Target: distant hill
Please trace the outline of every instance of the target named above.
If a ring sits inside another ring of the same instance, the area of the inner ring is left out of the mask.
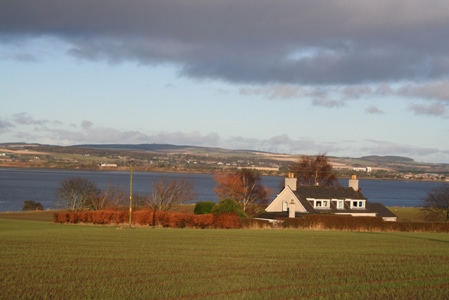
[[[241,154],[247,155],[251,153],[266,153],[252,150],[233,150],[221,148],[209,147],[186,145],[160,144],[81,144],[79,145],[75,145],[69,146],[75,148],[85,148],[107,150],[139,151],[143,151],[165,153],[175,153],[210,154],[214,154],[243,155]]]
[[[374,162],[383,163],[407,163],[414,162],[414,160],[410,158],[406,157],[396,156],[382,156],[372,155],[370,156],[364,156],[360,158],[362,160]]]
[[[156,152],[175,151],[179,151],[187,149],[196,149],[200,150],[209,149],[216,149],[214,148],[203,147],[182,145],[160,144],[84,144],[80,145],[74,145],[70,147],[81,148],[103,149],[116,150],[130,150],[151,151]]]
[[[188,148],[201,148],[203,147],[187,146],[183,145],[161,144],[82,144],[80,145],[73,145],[70,147],[83,148],[103,149],[120,150],[133,150],[152,151],[156,152],[163,151],[180,150]]]

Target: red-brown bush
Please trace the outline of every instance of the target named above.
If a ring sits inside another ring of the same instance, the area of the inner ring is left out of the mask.
[[[215,225],[218,228],[232,229],[241,228],[242,226],[240,219],[238,215],[234,213],[224,213],[226,214],[221,214],[216,217]]]
[[[213,226],[215,221],[215,215],[213,214],[203,214],[201,215],[193,215],[192,219],[193,223],[193,227],[200,228],[208,228]]]
[[[65,223],[69,222],[69,213],[63,212],[59,212],[61,213],[54,213],[54,221],[58,223]]]
[[[145,226],[143,225],[153,226],[153,211],[151,210],[138,210],[133,213],[133,223],[135,224]]]

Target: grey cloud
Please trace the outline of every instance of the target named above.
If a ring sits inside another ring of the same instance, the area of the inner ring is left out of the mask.
[[[9,130],[14,127],[16,127],[11,122],[3,120],[0,119],[0,133],[5,132]]]
[[[447,117],[447,112],[446,108],[443,104],[439,103],[431,103],[429,104],[415,104],[410,106],[410,110],[411,110],[417,115],[426,115],[443,117]]]
[[[91,128],[92,128],[93,124],[93,122],[85,120],[83,122],[82,120],[81,127],[82,129],[87,130]]]
[[[230,0],[204,1],[200,0],[184,1],[97,0],[61,1],[54,0],[38,1],[3,1],[0,5],[0,35],[5,40],[31,37],[50,36],[59,38],[69,45],[71,54],[84,59],[103,59],[111,62],[134,61],[144,64],[156,64],[167,63],[177,65],[182,75],[198,78],[208,78],[240,83],[261,84],[325,85],[378,83],[388,81],[414,81],[447,78],[449,71],[449,41],[446,37],[449,30],[449,3],[444,0],[429,1],[390,0],[367,1],[349,0],[313,1],[283,0],[279,1],[259,0],[240,1]]]
[[[25,62],[36,62],[37,60],[37,58],[33,54],[22,52],[0,52],[0,60],[13,60]]]
[[[409,84],[402,87],[398,90],[398,94],[409,97],[422,98],[432,99],[442,101],[449,102],[449,83],[448,79],[443,81],[439,81],[430,83],[420,84]]]
[[[34,142],[43,140],[44,137],[34,134],[28,133],[30,132],[24,132],[20,131],[16,133],[15,132],[14,137],[18,139],[16,140],[30,142]]]
[[[375,106],[371,106],[367,108],[366,107],[365,111],[370,114],[384,114],[384,112],[377,107]]]
[[[317,98],[312,100],[313,105],[318,106],[331,108],[335,108],[345,106],[344,101],[340,100],[335,100],[324,98]]]
[[[347,86],[342,89],[342,95],[346,97],[351,97],[349,98],[357,99],[363,97],[363,96],[368,94],[368,95],[373,93],[373,91],[371,87],[367,86]]]
[[[29,114],[25,113],[18,113],[13,115],[13,119],[15,123],[22,125],[44,125],[49,122],[49,121],[45,119],[43,120],[37,120],[30,116]]]
[[[413,157],[415,156],[426,157],[442,155],[447,156],[449,153],[449,151],[436,148],[424,147],[419,147],[406,145],[402,145],[390,142],[385,141],[373,140],[367,140],[371,144],[367,147],[361,147],[360,150],[366,153],[370,153],[380,155],[396,155]]]
[[[47,129],[47,136],[56,144],[62,144],[66,145],[84,143],[116,143],[118,140],[122,143],[141,143],[144,141],[149,139],[148,135],[142,133],[138,131],[122,131],[110,128],[103,128],[100,127],[96,128],[91,128],[80,131],[76,130],[57,129],[55,128]]]
[[[275,86],[257,87],[241,87],[239,90],[239,94],[248,96],[253,95],[261,95],[270,99],[285,99],[296,98],[304,94],[303,90],[299,86],[291,85],[273,85]]]

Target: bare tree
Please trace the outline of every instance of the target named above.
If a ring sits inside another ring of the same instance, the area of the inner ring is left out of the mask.
[[[127,192],[117,184],[108,183],[103,191],[97,197],[93,198],[91,204],[91,208],[95,210],[99,210],[107,208],[111,208],[118,207],[124,205],[127,198]]]
[[[63,181],[57,191],[57,196],[56,205],[67,209],[73,211],[81,210],[85,208],[90,207],[92,204],[100,194],[101,190],[97,188],[96,184],[92,182],[85,178],[77,177],[69,177]]]
[[[449,184],[443,184],[443,185],[435,189],[427,194],[427,196],[423,200],[422,212],[425,214],[425,219],[429,221],[442,221],[449,222]]]
[[[330,164],[329,160],[325,154],[318,154],[316,157],[310,157],[304,156],[298,160],[300,161],[294,163],[289,166],[289,171],[294,173],[300,185],[315,186],[329,186],[338,185],[338,182],[336,174],[333,171],[332,165]]]
[[[155,210],[166,211],[170,209],[173,205],[180,204],[192,201],[195,199],[196,195],[194,187],[191,181],[182,178],[180,179],[173,179],[163,178],[156,182],[152,186],[152,191],[151,195],[148,199],[150,206]]]
[[[250,215],[254,213],[258,204],[265,204],[268,202],[271,192],[268,188],[262,185],[260,175],[257,171],[249,169],[242,169],[234,173],[214,176],[217,183],[217,185],[214,190],[221,200],[229,198],[239,203],[244,211]]]

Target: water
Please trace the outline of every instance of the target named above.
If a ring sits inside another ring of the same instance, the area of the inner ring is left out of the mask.
[[[108,183],[117,184],[129,192],[129,173],[112,171],[84,171],[62,170],[32,169],[18,169],[0,168],[0,211],[21,211],[25,200],[32,200],[40,203],[46,208],[54,208],[56,197],[56,191],[64,179],[73,176],[83,177],[97,183],[98,187],[104,189]],[[372,202],[380,202],[387,206],[420,206],[423,198],[427,193],[443,183],[436,182],[395,181],[385,180],[360,180],[359,185],[362,189],[362,193]],[[154,173],[149,172],[133,172],[133,192],[143,195],[148,195],[151,191],[151,184],[162,177],[175,178],[186,178],[192,182],[198,195],[195,201],[217,201],[217,197],[213,189],[216,184],[213,175],[203,174]],[[276,193],[280,191],[280,187],[284,179],[276,176],[262,176],[262,182]],[[349,180],[343,179],[339,181],[343,186],[347,186]]]

